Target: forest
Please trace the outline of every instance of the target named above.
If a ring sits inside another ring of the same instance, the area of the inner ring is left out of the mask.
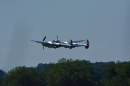
[[[59,62],[56,63],[50,63],[46,64],[40,63],[35,67],[33,67],[19,66],[12,69],[7,72],[1,69],[0,72],[0,86],[130,86],[130,61],[122,61],[113,62],[115,61],[105,62],[99,62],[91,63],[90,61],[86,60],[81,60],[75,59],[77,60],[63,58],[57,61]]]

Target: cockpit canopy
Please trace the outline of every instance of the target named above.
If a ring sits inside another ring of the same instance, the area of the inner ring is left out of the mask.
[[[57,40],[52,40],[52,42],[59,43],[61,43],[61,41]]]

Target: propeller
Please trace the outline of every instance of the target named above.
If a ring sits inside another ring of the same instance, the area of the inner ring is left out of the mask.
[[[70,50],[73,46],[73,41],[71,40],[70,39],[69,44]]]
[[[57,38],[56,42],[59,43],[60,41],[59,39],[58,41],[58,36],[57,34]]]
[[[46,35],[43,39],[44,42],[46,38]],[[44,47],[43,45],[43,49],[44,51]]]
[[[89,46],[89,41],[87,39],[86,43],[87,41],[87,46]]]
[[[73,41],[71,39],[69,43],[70,45],[70,50],[73,46]]]
[[[43,39],[43,42],[46,38],[46,35]]]
[[[70,45],[72,46],[73,45],[73,41],[71,39],[70,41]]]
[[[57,36],[57,42],[58,40],[58,34]]]

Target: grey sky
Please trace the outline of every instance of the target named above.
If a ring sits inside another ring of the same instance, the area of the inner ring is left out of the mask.
[[[70,58],[75,59],[86,60],[90,60],[91,62],[102,61],[104,62],[121,60],[120,61],[130,61],[130,44],[129,35],[130,29],[129,22],[130,24],[129,0],[72,0],[37,0],[39,1],[33,0],[20,0],[22,1],[16,0],[0,0],[0,38],[1,42],[0,47],[0,69],[8,70],[13,68],[17,66],[37,66],[38,63],[45,63],[56,62],[63,57],[68,59]],[[46,48],[43,52],[42,45],[29,41],[32,40],[42,40],[44,36],[47,36],[46,40],[56,39],[57,34],[61,40],[70,40],[89,39],[90,43],[90,48],[86,50],[84,47],[69,49],[60,48],[56,49],[50,49]]]

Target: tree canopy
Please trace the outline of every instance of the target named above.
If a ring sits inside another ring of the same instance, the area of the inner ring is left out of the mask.
[[[3,81],[3,86],[43,86],[44,84],[44,78],[43,74],[39,72],[33,68],[27,68],[24,66],[20,67],[17,67],[9,71],[5,77]]]
[[[59,62],[55,64],[51,64],[51,67],[45,71],[46,79],[47,86],[92,86],[96,83],[93,80],[93,68],[89,61],[85,61],[85,60],[81,62],[82,61],[76,60],[68,59],[68,60],[64,58],[62,58],[62,59],[58,61]]]
[[[121,62],[119,61],[115,64],[110,64],[109,67],[108,71],[106,73],[106,77],[104,77],[101,81],[102,86],[130,86],[130,62]]]
[[[63,58],[57,61],[59,62],[56,63],[52,63],[46,64],[40,63],[36,66],[38,67],[30,67],[20,66],[13,69],[12,69],[6,73],[2,70],[0,70],[0,86],[130,86],[130,61],[128,62],[123,62],[117,61],[116,63],[114,62],[101,62],[91,63],[90,61],[84,60],[76,60]]]

